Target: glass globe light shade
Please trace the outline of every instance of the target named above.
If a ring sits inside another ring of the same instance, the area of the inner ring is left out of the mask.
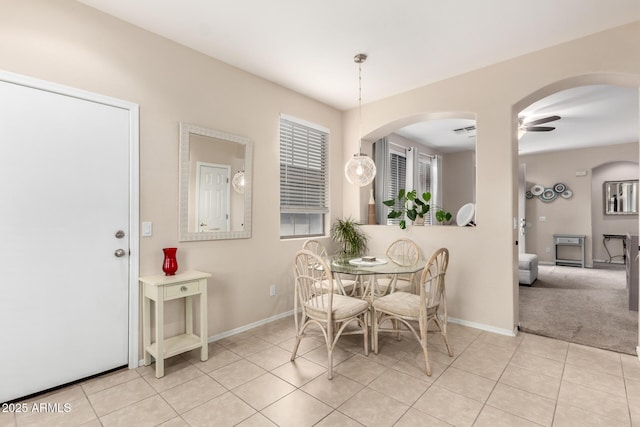
[[[239,171],[233,176],[232,181],[232,185],[235,191],[239,193],[244,193],[245,182],[244,171]]]
[[[375,164],[371,158],[364,154],[360,153],[361,154],[356,154],[345,164],[345,175],[348,181],[352,184],[363,186],[370,184],[374,179],[376,172],[376,168]]]

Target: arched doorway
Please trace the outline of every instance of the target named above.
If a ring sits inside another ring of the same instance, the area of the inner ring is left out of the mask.
[[[583,200],[583,210],[573,216],[574,224],[563,223],[554,220],[563,215],[549,214],[551,203],[538,203],[538,210],[529,209],[529,216],[527,220],[527,231],[534,229],[542,230],[546,229],[546,235],[537,240],[528,238],[527,247],[527,252],[539,252],[540,258],[555,265],[554,256],[548,252],[555,252],[553,241],[553,233],[557,233],[565,227],[577,227],[581,231],[575,234],[583,234],[587,237],[588,261],[588,266],[592,267],[592,261],[597,258],[595,248],[596,241],[601,242],[602,238],[595,235],[592,229],[592,218],[597,207],[592,207],[591,201],[594,197],[591,190],[592,167],[602,163],[602,159],[593,159],[577,164],[566,160],[562,161],[559,154],[555,161],[553,155],[548,155],[545,160],[535,159],[547,164],[562,163],[556,167],[563,169],[565,173],[550,173],[551,167],[547,168],[544,173],[537,171],[536,179],[541,180],[546,179],[550,181],[541,184],[553,186],[560,176],[580,187],[579,191],[586,194],[579,195]],[[540,89],[514,105],[513,113],[515,117],[527,107],[548,97],[566,91],[591,85],[612,85],[623,88],[635,95],[635,137],[632,144],[635,148],[634,155],[637,164],[638,131],[637,127],[638,115],[638,84],[636,80],[628,76],[612,75],[592,75],[572,78],[561,81]],[[629,232],[638,234],[638,219],[636,215],[632,228]],[[515,284],[516,289],[517,301],[521,299],[519,285]],[[634,340],[636,345],[640,339],[640,330]],[[583,102],[594,102],[586,96]],[[559,209],[566,210],[566,206],[554,206]],[[559,108],[562,102],[555,102],[555,107]],[[521,319],[519,308],[515,307],[517,311],[519,320]],[[590,156],[598,156],[596,149]],[[585,223],[582,228],[576,225],[581,222]],[[574,152],[574,157],[578,157],[578,152]],[[577,181],[578,177],[584,182]],[[598,207],[597,214],[601,213]],[[518,123],[517,118],[513,123]],[[576,197],[572,202],[577,202]],[[544,111],[545,115],[550,111]],[[528,182],[529,186],[534,183]],[[555,205],[562,203],[554,202]],[[599,235],[601,230],[596,231]]]

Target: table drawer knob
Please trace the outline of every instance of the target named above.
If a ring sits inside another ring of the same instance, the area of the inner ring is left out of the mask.
[[[186,292],[188,289],[187,287],[183,285],[183,287],[182,285],[180,289],[182,292]]]

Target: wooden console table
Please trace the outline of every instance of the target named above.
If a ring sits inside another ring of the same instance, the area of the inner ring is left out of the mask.
[[[201,349],[201,361],[208,360],[207,310],[207,279],[212,274],[196,271],[188,271],[174,276],[157,275],[141,277],[139,280],[143,287],[143,331],[144,361],[145,365],[150,365],[152,355],[156,362],[156,378],[164,377],[164,360],[175,355],[198,348]],[[185,303],[185,333],[170,338],[164,339],[164,302],[184,297]],[[193,329],[193,298],[199,294],[200,308],[200,335],[195,335]],[[151,301],[155,301],[155,342],[151,343]]]
[[[586,235],[557,234],[554,234],[554,244],[555,248],[554,263],[557,265],[576,265],[585,268],[585,241]],[[567,259],[558,257],[558,246],[576,246],[580,248],[581,259]]]

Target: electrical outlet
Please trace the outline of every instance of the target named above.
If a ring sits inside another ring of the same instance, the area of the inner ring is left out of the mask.
[[[276,294],[276,285],[274,284],[270,286],[269,291],[269,295],[271,296],[275,296]]]

